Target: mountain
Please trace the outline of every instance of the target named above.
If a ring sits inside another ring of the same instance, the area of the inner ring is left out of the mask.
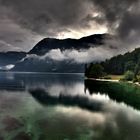
[[[26,59],[22,62],[16,64],[16,66],[12,69],[13,71],[32,72],[50,72],[67,73],[78,73],[76,72],[80,73],[84,72],[84,64],[72,63],[74,62],[68,61],[55,61],[48,58],[47,60],[31,59]]]
[[[49,51],[49,50],[53,49],[57,49],[59,48],[60,50],[71,49],[77,49],[75,50],[83,49],[87,49],[91,47],[91,46],[100,45],[104,44],[105,39],[109,38],[110,36],[107,34],[97,34],[93,35],[85,37],[78,39],[72,39],[68,38],[69,39],[63,39],[59,40],[61,39],[50,38],[46,38],[42,40],[34,46],[32,50],[30,50],[28,54],[32,54],[43,55]]]
[[[40,59],[40,57],[41,57],[51,50],[54,49],[66,50],[75,49],[75,50],[86,49],[90,48],[91,46],[94,47],[105,44],[104,43],[105,39],[109,38],[110,36],[106,34],[96,34],[98,35],[93,35],[81,38],[82,39],[63,39],[63,40],[52,38],[46,38],[42,40],[34,46],[32,50],[29,51],[27,57],[22,61],[21,61],[15,65],[15,67],[11,70],[16,71],[24,71],[43,72],[70,72],[74,73],[79,72],[84,72],[84,64],[74,62],[70,60],[63,60],[59,61],[50,59],[51,58]]]
[[[5,65],[10,65],[10,64],[14,65],[26,56],[26,53],[24,52],[0,52],[0,68],[7,66]]]

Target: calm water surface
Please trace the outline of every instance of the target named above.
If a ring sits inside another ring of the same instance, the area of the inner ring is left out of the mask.
[[[84,84],[84,76],[81,74],[50,74],[16,73],[0,73],[0,140],[140,140],[140,111],[132,106],[126,105],[125,102],[118,102],[110,98],[107,93],[103,94],[98,91],[92,93],[87,90]]]

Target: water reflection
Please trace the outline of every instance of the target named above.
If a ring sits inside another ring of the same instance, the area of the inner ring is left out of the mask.
[[[84,76],[81,74],[56,74],[48,73],[50,74],[36,73],[0,73],[0,89],[11,90],[24,90],[40,88],[48,88],[52,87],[52,89],[55,89],[56,86],[61,87],[61,85],[63,85],[62,87],[64,90],[65,86],[70,87],[68,86],[72,86],[76,85],[74,83],[80,84],[78,85],[80,86],[84,86],[83,84],[83,80]],[[58,90],[57,88],[56,92]],[[77,86],[76,87],[77,89]]]
[[[47,93],[45,90],[41,89],[37,89],[35,90],[31,90],[30,92],[33,97],[42,104],[45,105],[57,105],[72,106],[70,107],[74,106],[78,107],[82,109],[86,109],[90,111],[101,111],[103,103],[102,105],[102,103],[95,100],[91,100],[87,97],[76,95],[75,96],[69,95],[65,95],[65,94],[60,92],[59,96],[54,96],[50,94],[52,93]]]
[[[92,94],[97,94],[99,92],[104,95],[105,94],[107,95],[112,99],[118,102],[118,103],[122,102],[135,108],[136,109],[140,109],[140,87],[137,86],[129,83],[125,83],[121,82],[119,83],[113,82],[99,81],[89,80],[85,80],[85,84],[86,90],[87,88],[91,95]]]
[[[106,95],[101,94],[99,91],[91,95],[87,92],[85,95],[84,90],[84,84],[82,75],[51,75],[19,74],[13,74],[7,78],[5,74],[0,74],[0,83],[4,83],[4,87],[0,86],[0,140],[4,139],[5,140],[94,140],[139,140],[140,138],[139,129],[140,131],[140,112],[124,104],[115,102]],[[7,90],[6,84],[10,86]],[[17,85],[13,88],[12,85]]]

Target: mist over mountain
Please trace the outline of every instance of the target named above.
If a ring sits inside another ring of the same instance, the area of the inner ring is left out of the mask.
[[[103,34],[97,34],[77,39],[66,39],[62,40],[53,38],[46,38],[42,40],[33,47],[33,49],[28,52],[26,57],[19,61],[12,70],[13,71],[25,71],[44,72],[84,72],[84,64],[90,60],[91,59],[93,60],[94,58],[92,53],[96,53],[93,55],[97,55],[95,54],[99,52],[93,49],[97,48],[101,48],[99,47],[105,44],[105,40],[109,38],[110,36],[111,35]],[[98,55],[101,56],[101,54]]]

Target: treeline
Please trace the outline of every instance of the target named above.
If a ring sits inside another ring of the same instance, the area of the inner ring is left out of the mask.
[[[94,74],[96,70],[97,71],[101,71],[97,74],[96,72],[97,75],[99,75],[100,72],[100,75],[101,75],[105,73],[107,74],[120,75],[124,74],[125,72],[130,71],[135,72],[133,73],[138,74],[140,69],[140,48],[136,48],[134,51],[125,53],[124,55],[119,55],[112,58],[103,62],[99,63],[91,63],[87,65],[86,66],[85,75],[90,75],[94,70]]]
[[[112,58],[109,60],[107,60],[104,62],[99,63],[104,67],[104,71],[108,74],[119,74],[117,75],[123,74],[127,71],[129,70],[131,71],[135,71],[136,67],[139,65],[140,61],[140,48],[135,49],[133,52],[129,52],[123,55],[119,55]]]

